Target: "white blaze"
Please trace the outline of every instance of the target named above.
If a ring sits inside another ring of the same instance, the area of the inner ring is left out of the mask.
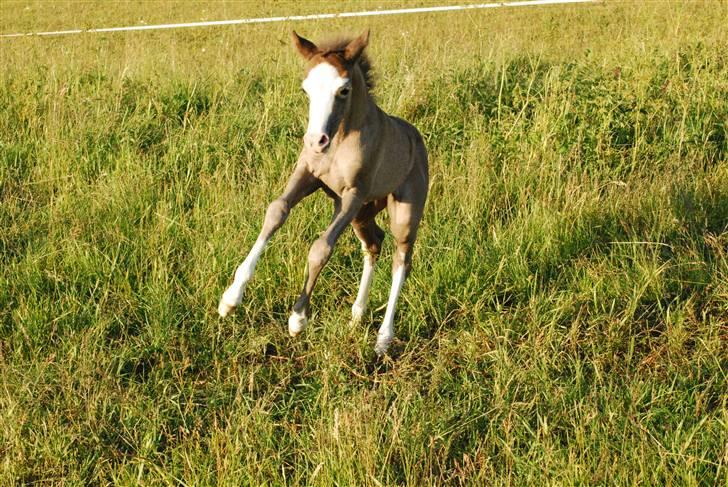
[[[309,118],[307,133],[311,135],[317,135],[325,133],[326,124],[332,112],[337,91],[350,80],[341,77],[335,67],[327,63],[321,63],[311,69],[307,77],[303,82],[302,87],[307,93],[310,99]]]

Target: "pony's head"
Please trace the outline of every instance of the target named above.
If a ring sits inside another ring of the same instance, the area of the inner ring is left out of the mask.
[[[318,154],[327,150],[339,126],[350,113],[354,96],[359,94],[355,90],[368,90],[370,86],[369,65],[363,52],[368,43],[369,31],[352,40],[339,41],[320,46],[300,36],[294,31],[292,35],[294,43],[300,54],[308,61],[306,75],[302,87],[309,97],[309,115],[307,131],[304,137],[304,145]]]

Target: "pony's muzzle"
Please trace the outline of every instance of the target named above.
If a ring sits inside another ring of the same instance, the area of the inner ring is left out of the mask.
[[[307,147],[317,152],[323,152],[330,144],[330,138],[327,134],[323,133],[314,134],[306,133],[304,136],[304,142]]]

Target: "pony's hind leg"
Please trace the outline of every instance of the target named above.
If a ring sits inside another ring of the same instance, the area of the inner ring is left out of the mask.
[[[386,200],[381,200],[365,205],[352,223],[356,236],[360,240],[364,254],[362,275],[356,299],[352,307],[352,325],[360,322],[366,310],[371,284],[373,279],[375,266],[381,251],[381,247],[384,237],[384,231],[376,224],[375,219],[376,214],[386,205]]]
[[[381,356],[387,351],[394,336],[394,318],[397,303],[401,289],[408,274],[411,264],[412,243],[397,240],[395,253],[393,257],[392,276],[392,282],[384,319],[378,331],[375,352]]]
[[[218,312],[221,317],[225,317],[241,302],[243,293],[248,282],[252,277],[256,265],[266,245],[275,232],[283,225],[290,211],[299,201],[319,188],[321,182],[308,172],[304,164],[299,163],[289,179],[287,186],[282,195],[271,203],[267,209],[262,228],[256,241],[243,263],[238,266],[235,273],[233,283],[226,289],[221,298],[218,307]]]
[[[396,244],[396,248],[393,256],[392,273],[392,283],[384,319],[378,331],[377,340],[375,351],[380,356],[386,353],[394,336],[394,319],[397,303],[403,284],[410,272],[413,246],[416,239],[418,227],[423,213],[427,187],[425,182],[424,191],[419,193],[411,193],[409,197],[397,199],[394,195],[390,196],[388,207],[390,218],[390,228]]]

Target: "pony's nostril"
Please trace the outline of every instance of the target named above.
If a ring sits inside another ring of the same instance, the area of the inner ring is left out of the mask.
[[[330,143],[330,138],[327,134],[321,133],[309,134],[307,133],[304,137],[304,141],[306,146],[313,150],[318,151],[322,151],[328,147]]]

